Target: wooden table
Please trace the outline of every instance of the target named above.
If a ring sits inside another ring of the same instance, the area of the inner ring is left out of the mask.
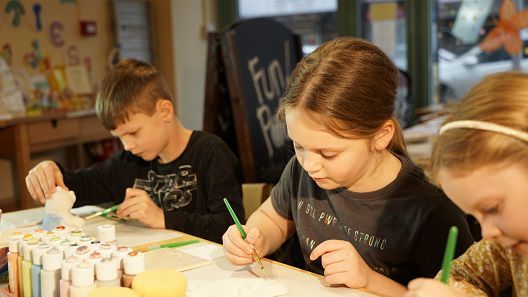
[[[95,112],[92,110],[80,112],[54,112],[38,116],[23,116],[0,120],[0,157],[14,160],[12,168],[15,173],[14,189],[15,193],[15,209],[25,209],[34,207],[33,201],[26,189],[25,178],[31,168],[30,162],[32,153],[41,152],[54,149],[67,148],[73,157],[76,165],[83,168],[85,159],[82,144],[112,138],[111,134],[103,127],[95,116]]]

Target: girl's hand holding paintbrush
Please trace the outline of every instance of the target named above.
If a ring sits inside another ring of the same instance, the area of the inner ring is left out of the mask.
[[[259,267],[263,270],[264,268],[263,264],[258,253],[254,244],[257,243],[258,238],[261,238],[259,230],[254,228],[248,231],[252,232],[252,237],[248,237],[248,232],[240,222],[236,214],[232,208],[227,198],[223,199],[225,205],[233,220],[242,240],[246,241],[246,243],[250,245],[251,250],[250,253],[253,260],[258,263]],[[240,241],[235,238],[237,237],[228,238],[234,234],[229,234],[229,229],[228,227],[227,236],[227,240],[234,240],[232,242]],[[226,248],[225,241],[224,242],[224,249],[227,251],[229,247]],[[246,247],[241,251],[249,251]],[[237,251],[236,247],[234,250]]]
[[[242,225],[242,227],[247,234],[245,241],[242,237],[237,225],[234,224],[229,227],[222,237],[223,240],[224,252],[227,258],[235,265],[246,265],[255,262],[255,260],[252,254],[254,249],[258,255],[265,255],[265,254],[262,248],[263,242],[260,231],[256,228],[252,228]]]
[[[117,210],[117,215],[122,218],[133,219],[137,220],[149,227],[163,229],[165,228],[165,219],[163,210],[156,205],[145,190],[131,188],[127,188],[125,198]]]

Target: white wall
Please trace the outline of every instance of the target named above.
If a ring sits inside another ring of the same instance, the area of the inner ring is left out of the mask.
[[[178,115],[183,124],[188,128],[196,130],[202,129],[203,123],[203,113],[205,86],[205,78],[207,47],[205,35],[206,28],[212,28],[211,24],[213,23],[215,4],[216,2],[212,0],[171,0],[173,40],[176,88],[176,98],[178,102]]]

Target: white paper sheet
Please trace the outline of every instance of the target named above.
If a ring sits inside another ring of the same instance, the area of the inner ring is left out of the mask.
[[[210,261],[203,258],[185,252],[174,248],[161,248],[156,250],[145,252],[145,263],[146,269],[160,269],[158,268],[174,269],[178,271],[184,271],[197,268],[211,263]]]
[[[212,260],[224,256],[224,254],[222,246],[215,244],[208,243],[204,243],[202,244],[195,244],[185,247],[180,248],[180,249],[189,254],[209,260]]]
[[[268,297],[283,296],[288,294],[288,289],[277,281],[258,278],[230,278],[226,279],[219,279],[204,283],[198,288],[191,291],[187,291],[187,297],[207,297],[211,296],[220,297]]]

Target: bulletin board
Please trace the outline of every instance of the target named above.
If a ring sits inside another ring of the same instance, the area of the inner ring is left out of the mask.
[[[0,2],[0,54],[13,69],[22,69],[30,75],[42,73],[43,69],[48,66],[86,66],[91,81],[95,86],[101,81],[107,70],[109,56],[115,46],[115,34],[111,1],[105,0],[43,0],[39,1],[21,0],[6,0]],[[96,32],[94,36],[81,36],[81,21],[95,23]]]

